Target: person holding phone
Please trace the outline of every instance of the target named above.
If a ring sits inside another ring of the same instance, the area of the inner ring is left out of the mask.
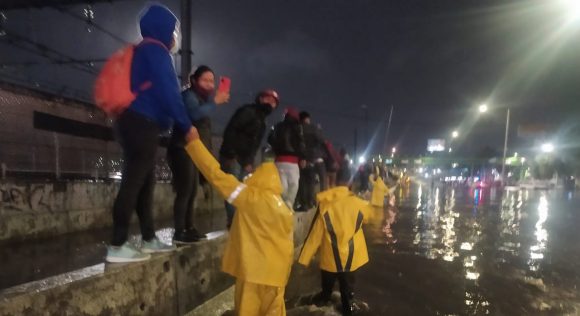
[[[200,182],[199,172],[195,167],[184,148],[186,144],[185,134],[177,130],[173,134],[167,151],[168,161],[173,174],[173,184],[176,195],[174,203],[174,221],[175,233],[173,239],[175,243],[192,243],[204,239],[205,235],[201,233],[194,227],[192,218],[194,209],[194,202]],[[222,78],[221,82],[227,82],[227,88],[220,82],[220,87],[214,96],[215,86],[215,76],[213,71],[209,66],[201,65],[191,74],[189,79],[190,83],[188,88],[182,92],[183,101],[187,110],[188,118],[197,129],[201,140],[207,148],[212,148],[211,135],[211,124],[210,113],[219,105],[227,103],[230,97],[228,78]]]

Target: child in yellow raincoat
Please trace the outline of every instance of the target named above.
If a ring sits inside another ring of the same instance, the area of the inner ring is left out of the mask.
[[[318,212],[314,220],[313,225],[304,245],[299,258],[299,263],[307,266],[320,247],[320,263],[322,287],[322,292],[315,297],[315,301],[322,303],[329,302],[336,278],[339,281],[343,311],[343,315],[349,315],[358,308],[352,302],[354,295],[353,289],[354,277],[354,272],[369,261],[366,243],[361,224],[368,222],[375,212],[375,207],[368,202],[357,197],[347,186],[351,176],[347,174],[342,174],[337,181],[339,186],[317,194],[317,200],[319,204]]]
[[[382,178],[378,175],[375,175],[373,180],[372,182],[373,186],[373,190],[371,196],[371,205],[382,208],[384,204],[384,200],[387,195],[388,197],[390,193],[389,188],[384,182]]]
[[[264,163],[242,184],[235,177],[224,173],[216,160],[209,152],[200,140],[196,130],[193,127],[187,137],[188,143],[186,150],[199,170],[227,201],[235,206],[236,210],[222,261],[222,270],[236,278],[235,293],[235,306],[236,314],[242,316],[285,316],[284,292],[289,276],[293,260],[293,212],[289,209],[281,198],[282,186],[279,175],[274,163]]]

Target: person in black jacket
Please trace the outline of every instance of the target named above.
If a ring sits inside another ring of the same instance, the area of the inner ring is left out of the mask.
[[[305,146],[302,127],[299,121],[299,115],[297,110],[292,107],[287,107],[283,121],[276,124],[268,137],[268,141],[275,155],[275,162],[280,175],[283,189],[282,197],[288,205],[289,208],[293,209],[294,203],[298,190],[300,174],[300,168],[304,168],[306,163],[304,159],[305,155]]]
[[[318,175],[320,182],[320,193],[326,189],[326,170],[323,159],[324,155],[323,147],[324,145],[324,139],[321,130],[315,125],[311,123],[311,117],[308,112],[304,111],[300,113],[300,119],[303,130],[306,151],[305,152],[306,166],[301,170],[298,194],[298,198],[296,206],[296,211],[305,211],[315,206],[316,202],[315,197],[315,176]]]
[[[239,180],[243,180],[246,175],[252,172],[255,156],[259,148],[266,129],[266,118],[279,105],[279,98],[277,92],[273,90],[264,90],[257,95],[255,103],[244,105],[237,110],[228,123],[224,131],[222,145],[220,149],[220,161],[223,171],[233,175]],[[226,201],[227,226],[230,227],[232,222],[235,211],[234,207]]]
[[[174,222],[175,232],[173,237],[174,243],[191,243],[207,237],[195,228],[193,224],[193,216],[195,200],[201,179],[197,170],[184,148],[185,144],[185,133],[174,129],[167,151],[167,157],[173,176],[173,185],[176,195],[174,203]],[[218,91],[214,96],[215,84],[215,77],[212,69],[202,64],[190,76],[190,87],[182,92],[182,97],[187,110],[188,118],[198,130],[201,140],[207,148],[211,149],[211,120],[209,116],[216,107],[229,101],[229,91]]]

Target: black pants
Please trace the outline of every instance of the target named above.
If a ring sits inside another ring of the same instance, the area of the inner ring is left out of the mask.
[[[175,146],[170,146],[167,152],[168,162],[173,175],[173,187],[176,194],[174,202],[174,226],[176,233],[193,228],[192,218],[194,209],[194,203],[198,188],[199,182],[199,173],[189,155],[183,147]]]
[[[342,307],[343,311],[343,315],[351,315],[350,305],[354,297],[354,288],[355,276],[354,272],[343,272],[337,273],[321,270],[322,298],[326,300],[330,300],[332,292],[336,279],[338,279],[341,296]]]
[[[318,176],[320,185],[319,190],[320,188],[320,192],[325,191],[327,188],[327,180],[326,167],[324,162],[316,162],[314,165],[314,170],[315,172]]]
[[[297,206],[306,207],[310,207],[315,205],[315,174],[313,165],[308,164],[305,168],[301,169],[300,172],[299,186],[297,198]]]
[[[113,236],[111,244],[118,247],[127,241],[130,221],[132,214],[136,210],[138,216],[143,240],[152,240],[155,236],[152,210],[153,202],[153,195],[155,183],[155,158],[159,140],[159,129],[157,124],[142,115],[127,109],[115,123],[116,136],[122,148],[124,163],[121,185],[113,207]]]

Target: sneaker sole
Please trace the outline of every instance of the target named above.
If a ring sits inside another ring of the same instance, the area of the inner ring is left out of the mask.
[[[147,261],[151,259],[151,256],[149,256],[141,258],[128,258],[114,257],[110,257],[108,256],[105,258],[106,262],[113,263],[129,263],[138,262]]]
[[[190,242],[185,241],[173,240],[174,245],[175,244],[184,245],[189,245],[194,244],[198,242],[199,242],[199,240],[197,241],[188,241]]]
[[[175,248],[167,249],[154,249],[156,250],[143,248],[142,247],[141,252],[149,254],[158,253],[165,253],[172,252],[176,249]]]

